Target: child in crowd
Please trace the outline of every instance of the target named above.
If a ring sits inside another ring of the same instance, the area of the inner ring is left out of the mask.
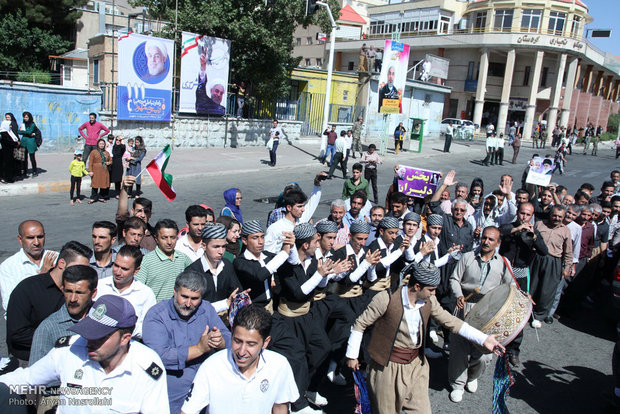
[[[123,165],[123,167],[126,171],[129,167],[129,163],[128,158],[132,156],[131,155],[134,149],[134,139],[130,137],[127,141],[126,151],[124,153],[122,157]]]
[[[74,158],[70,164],[69,169],[71,176],[70,199],[70,205],[74,205],[75,202],[82,204],[82,202],[80,198],[81,194],[81,185],[82,177],[86,175],[92,176],[92,173],[90,173],[86,170],[84,161],[82,160],[83,150],[77,149],[74,153]],[[75,198],[74,195],[74,190],[75,192]]]

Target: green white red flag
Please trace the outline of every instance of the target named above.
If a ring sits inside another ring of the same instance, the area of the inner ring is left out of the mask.
[[[164,149],[147,165],[146,169],[158,187],[169,201],[175,200],[176,193],[172,186],[172,175],[165,173],[165,170],[171,154],[171,149],[170,145],[166,145]]]

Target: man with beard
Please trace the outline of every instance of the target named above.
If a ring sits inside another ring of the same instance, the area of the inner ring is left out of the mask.
[[[197,372],[188,397],[182,408],[183,414],[198,414],[206,406],[210,414],[219,414],[253,412],[280,414],[288,413],[288,405],[299,398],[292,371],[286,358],[270,350],[266,349],[271,340],[270,334],[272,322],[270,314],[255,303],[240,309],[235,317],[232,329],[231,349],[219,351],[201,365]],[[247,384],[257,384],[249,389]],[[241,394],[245,398],[238,398]]]
[[[386,217],[393,217],[398,219],[399,225],[399,230],[403,230],[403,223],[404,217],[407,213],[409,211],[407,207],[408,205],[408,201],[407,197],[404,193],[396,191],[391,194],[389,198],[389,211],[386,215]]]
[[[90,259],[90,265],[96,270],[99,277],[101,279],[112,276],[112,267],[116,254],[116,250],[112,247],[116,240],[116,225],[108,221],[98,221],[93,224],[92,229],[93,255]]]
[[[120,296],[128,300],[135,309],[137,317],[136,327],[133,336],[137,338],[142,338],[142,327],[144,318],[149,309],[157,303],[152,289],[133,278],[138,271],[143,257],[138,247],[125,245],[117,254],[113,266],[113,276],[99,281],[97,297],[108,294]]]
[[[376,233],[378,229],[379,222],[385,217],[385,211],[384,207],[380,206],[374,206],[370,212],[370,232],[366,241],[364,245],[369,246],[376,238]]]
[[[86,246],[74,240],[65,244],[61,250],[56,265],[49,272],[31,276],[20,282],[11,294],[7,311],[6,338],[9,352],[16,357],[24,362],[20,365],[26,365],[30,357],[34,333],[38,326],[48,317],[62,307],[65,300],[62,289],[63,272],[70,267],[76,265],[88,265],[88,260],[93,252]]]
[[[244,222],[241,235],[245,249],[243,253],[234,260],[233,264],[234,270],[243,289],[249,290],[252,303],[262,306],[272,314],[274,305],[273,298],[275,293],[276,283],[274,275],[282,264],[288,259],[295,240],[292,233],[288,233],[283,242],[281,251],[277,254],[264,251],[265,237],[264,229],[258,220],[250,220]]]
[[[500,226],[501,242],[499,253],[505,257],[511,264],[516,281],[522,291],[529,293],[530,287],[530,266],[535,256],[545,256],[549,253],[542,236],[539,231],[535,229],[531,222],[534,212],[534,207],[530,202],[526,202],[519,205],[517,219],[512,223]],[[508,359],[511,364],[517,368],[520,364],[519,357],[521,344],[523,339],[523,331],[507,346]]]
[[[563,222],[565,218],[565,210],[563,206],[555,206],[551,209],[549,221],[537,221],[534,228],[539,231],[548,249],[548,254],[544,256],[535,255],[530,267],[531,271],[530,293],[535,303],[531,325],[535,328],[541,328],[541,321],[549,317],[549,312],[552,306],[558,286],[563,278],[571,277],[573,269],[573,247],[571,239],[571,232]]]
[[[175,250],[178,232],[178,228],[175,222],[169,219],[163,219],[158,221],[154,229],[158,246],[151,252],[144,256],[141,266],[135,278],[152,289],[158,301],[169,299],[173,294],[174,281],[181,272],[192,263],[191,259],[184,254]]]
[[[345,214],[343,220],[347,227],[354,221],[361,220],[367,220],[368,209],[365,215],[362,211],[367,203],[367,198],[366,194],[363,190],[359,190],[354,193],[349,200],[350,202],[350,207],[349,211]]]
[[[347,243],[349,239],[349,226],[344,220],[346,213],[346,206],[344,201],[340,199],[336,199],[331,203],[330,210],[330,215],[326,218],[321,220],[317,223],[324,221],[331,221],[337,225],[337,233],[336,238],[334,241],[334,248],[339,249]]]
[[[187,233],[179,238],[176,245],[175,250],[179,251],[185,254],[193,261],[199,260],[204,253],[202,246],[202,240],[201,238],[202,232],[207,222],[207,210],[203,207],[199,205],[191,205],[186,209],[185,214],[186,222],[188,230]]]
[[[92,150],[96,150],[97,146],[97,141],[101,138],[111,133],[110,130],[101,123],[97,121],[97,114],[93,113],[89,113],[89,121],[81,125],[78,129],[78,131],[85,140],[82,159],[87,166],[88,156]]]
[[[384,99],[390,99],[399,100],[399,94],[397,89],[394,85],[395,75],[395,66],[390,66],[387,73],[387,82],[384,86],[379,89],[379,95],[378,112],[385,112],[381,109],[384,105]]]
[[[458,263],[450,278],[451,289],[457,300],[456,308],[464,310],[461,314],[464,319],[472,308],[487,293],[499,285],[514,283],[509,266],[497,252],[500,242],[500,232],[497,227],[489,226],[482,231],[480,249],[476,251],[466,252]],[[477,380],[484,372],[486,366],[492,358],[492,354],[482,354],[479,349],[474,347],[462,337],[452,333],[450,340],[450,355],[448,371],[449,382],[451,386],[450,399],[456,403],[461,402],[464,392],[464,388],[473,393],[477,390],[478,385]],[[480,288],[479,293],[475,292],[475,288]],[[465,296],[470,297],[466,302]]]
[[[207,286],[204,276],[196,271],[186,270],[177,276],[174,285],[174,298],[160,302],[151,308],[145,318],[143,328],[143,342],[160,356],[166,369],[170,412],[179,413],[186,397],[191,393],[191,386],[199,366],[216,350],[223,349],[231,344],[230,333],[211,304],[202,298]]]
[[[2,297],[2,306],[6,311],[8,308],[8,304],[11,293],[18,283],[27,277],[42,273],[46,273],[54,266],[58,253],[45,250],[45,231],[42,223],[36,220],[25,220],[18,227],[18,234],[17,239],[21,247],[19,251],[3,261],[0,265],[0,294]]]
[[[532,203],[534,206],[534,211],[535,221],[539,221],[548,220],[552,209],[554,200],[553,193],[549,188],[544,188],[540,193],[540,199],[533,198]]]

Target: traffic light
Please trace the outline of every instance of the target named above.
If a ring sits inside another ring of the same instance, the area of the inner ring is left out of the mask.
[[[315,13],[319,6],[317,5],[317,1],[319,0],[306,0],[306,16],[309,16]]]

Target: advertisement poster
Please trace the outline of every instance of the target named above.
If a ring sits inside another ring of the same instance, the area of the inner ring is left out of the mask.
[[[531,162],[530,168],[526,179],[526,183],[531,184],[543,186],[548,186],[551,180],[554,168],[554,160],[549,158],[538,157],[534,157]]]
[[[379,79],[378,102],[378,113],[402,113],[402,100],[405,87],[409,58],[409,45],[390,40],[386,40],[383,56],[383,61],[382,68]]]
[[[118,64],[119,68],[118,81],[118,120],[170,121],[172,105],[171,99],[174,55],[174,41],[166,39],[130,33],[119,38],[118,43]]]
[[[230,55],[230,41],[223,39],[182,32],[181,62],[181,86],[179,102],[179,112],[194,113],[205,115],[223,116],[226,111],[227,90]]]
[[[420,169],[401,165],[397,171],[398,179],[398,191],[403,193],[408,196],[423,198],[434,193],[439,185],[441,173],[436,171]]]

